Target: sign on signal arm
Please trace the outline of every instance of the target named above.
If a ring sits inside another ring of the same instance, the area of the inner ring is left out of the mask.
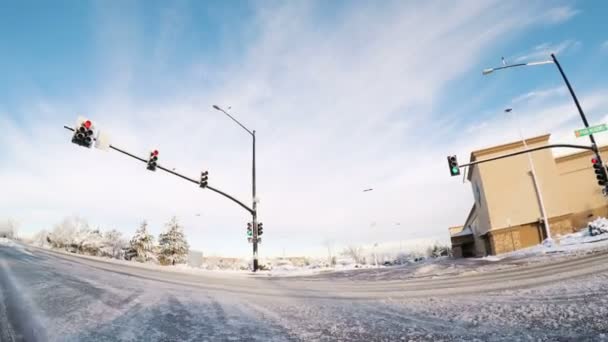
[[[587,128],[581,129],[575,131],[575,136],[577,137],[581,137],[590,135],[596,133],[606,131],[608,130],[608,125],[606,124],[599,124],[601,125],[592,126]]]

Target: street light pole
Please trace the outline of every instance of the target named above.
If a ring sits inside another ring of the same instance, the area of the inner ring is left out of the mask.
[[[539,203],[542,217],[544,222],[546,239],[551,240],[551,236],[549,223],[545,208],[544,202],[539,182],[536,173],[535,167],[533,162],[531,153],[529,152],[525,154],[527,154],[529,166],[531,171],[532,176],[535,189]],[[525,150],[527,150],[528,146],[522,132],[521,126],[518,119],[514,113],[513,113],[511,108],[505,109],[506,114],[510,112],[517,126],[519,136],[523,144]]]
[[[256,139],[255,130],[252,131],[247,128],[226,111],[217,105],[213,105],[212,107],[217,110],[220,111],[226,115],[252,136],[252,213],[251,211],[252,219],[252,233],[253,255],[253,272],[256,272],[258,269],[258,240],[257,217],[257,209],[256,186]]]
[[[585,128],[589,128],[588,122],[583,110],[573,89],[570,83],[554,53],[551,53],[551,60],[532,62],[514,64],[510,65],[506,65],[501,67],[489,68],[483,70],[482,73],[483,75],[487,75],[495,71],[509,68],[525,66],[532,66],[548,64],[555,64],[557,67],[570,93],[585,127]],[[591,146],[593,151],[596,155],[600,164],[604,165],[595,140],[593,134],[589,134],[589,136],[592,146]],[[608,195],[608,184],[604,188],[604,192]]]

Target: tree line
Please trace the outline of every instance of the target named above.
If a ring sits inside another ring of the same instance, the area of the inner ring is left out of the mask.
[[[106,231],[102,231],[98,228],[92,229],[85,219],[78,217],[69,217],[53,227],[50,232],[43,230],[34,236],[33,243],[39,246],[65,250],[73,253],[127,260],[158,263],[164,265],[187,264],[189,246],[182,227],[176,217],[172,217],[165,225],[165,230],[158,237],[158,243],[153,235],[149,232],[147,221],[143,221],[131,239],[127,240],[120,231],[113,229]]]

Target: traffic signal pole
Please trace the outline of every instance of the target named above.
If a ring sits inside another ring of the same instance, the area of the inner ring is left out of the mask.
[[[552,52],[551,57],[553,62],[557,67],[570,93],[585,127],[585,128],[589,128],[589,124],[585,114],[573,89],[567,77],[555,55]],[[597,145],[594,136],[590,130],[589,138],[591,142],[593,150],[601,166],[605,167],[601,157],[599,149]],[[604,185],[604,195],[608,194],[608,185]]]
[[[208,185],[205,188],[210,190],[229,199],[234,202],[253,215],[254,211],[242,202],[230,195],[218,189]],[[169,168],[164,167],[160,165],[157,165],[156,168],[176,176],[200,186],[200,182],[194,179],[174,171]],[[116,151],[135,159],[147,164],[148,160],[144,159],[122,149],[112,145],[110,145],[109,148]],[[72,131],[74,131],[74,128],[68,126],[64,126],[65,129]]]
[[[252,212],[253,234],[252,244],[253,246],[253,270],[255,273],[258,269],[258,233],[257,210],[256,185],[256,141],[255,130],[252,131],[253,146],[252,169],[252,206],[253,210]]]
[[[256,139],[255,130],[250,130],[235,118],[222,108],[216,105],[213,105],[212,108],[219,111],[223,113],[247,132],[252,136],[252,210],[250,211],[252,216],[252,222],[253,226],[252,229],[253,259],[252,266],[253,272],[257,272],[258,268],[258,233],[257,210],[256,185]]]

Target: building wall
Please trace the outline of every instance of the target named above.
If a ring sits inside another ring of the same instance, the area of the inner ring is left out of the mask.
[[[575,213],[588,211],[605,206],[607,202],[601,191],[601,187],[597,183],[591,162],[592,152],[585,152],[559,158],[556,159],[558,170],[561,180],[561,185],[567,195],[567,199],[571,211]]]
[[[527,154],[520,155],[479,165],[480,172],[484,185],[491,225],[492,230],[507,228],[537,222],[542,215],[529,165]],[[562,216],[569,213],[568,203],[562,191],[561,182],[551,150],[547,149],[533,152],[531,153],[548,217]],[[501,149],[491,152],[479,157],[479,159],[485,159],[524,149],[521,143],[508,149]],[[548,140],[538,140],[528,142],[530,148],[546,145]]]
[[[524,248],[530,247],[541,243],[546,238],[541,222],[535,222],[497,230],[490,231],[489,236],[491,244],[491,254],[495,255],[513,251]],[[549,221],[552,236],[569,234],[573,232],[571,220],[572,215],[568,214],[563,216],[551,218]]]
[[[474,221],[475,225],[475,235],[483,235],[490,229],[491,225],[488,209],[488,205],[486,192],[479,168],[477,167],[473,167],[470,180],[474,196],[475,204],[474,211],[465,226],[471,225]]]
[[[471,227],[474,234],[474,245],[475,255],[479,257],[485,256],[489,254],[483,236],[491,228],[490,217],[488,211],[488,207],[486,193],[480,171],[478,167],[473,167],[471,170],[470,180],[474,196],[475,206],[465,225]]]
[[[471,227],[474,234],[474,248],[471,243],[457,243],[458,253],[464,255],[466,246],[470,252],[473,247],[477,256],[505,253],[541,243],[546,237],[540,206],[531,174],[527,154],[517,156],[481,164],[471,167],[468,174],[475,200],[475,205],[465,223],[464,227]],[[608,217],[608,199],[601,193],[601,188],[597,183],[590,159],[593,155],[589,150],[571,155],[555,158],[551,149],[531,152],[548,216],[553,238],[586,228],[588,222],[596,217]],[[482,160],[524,149],[521,141],[472,152],[471,161]],[[549,135],[527,139],[529,148],[548,145]],[[608,145],[599,149],[608,162]]]
[[[495,255],[498,254],[509,252],[539,244],[541,241],[541,235],[538,224],[525,224],[519,226],[497,230],[494,230],[489,233],[489,236],[492,248],[491,254]]]

